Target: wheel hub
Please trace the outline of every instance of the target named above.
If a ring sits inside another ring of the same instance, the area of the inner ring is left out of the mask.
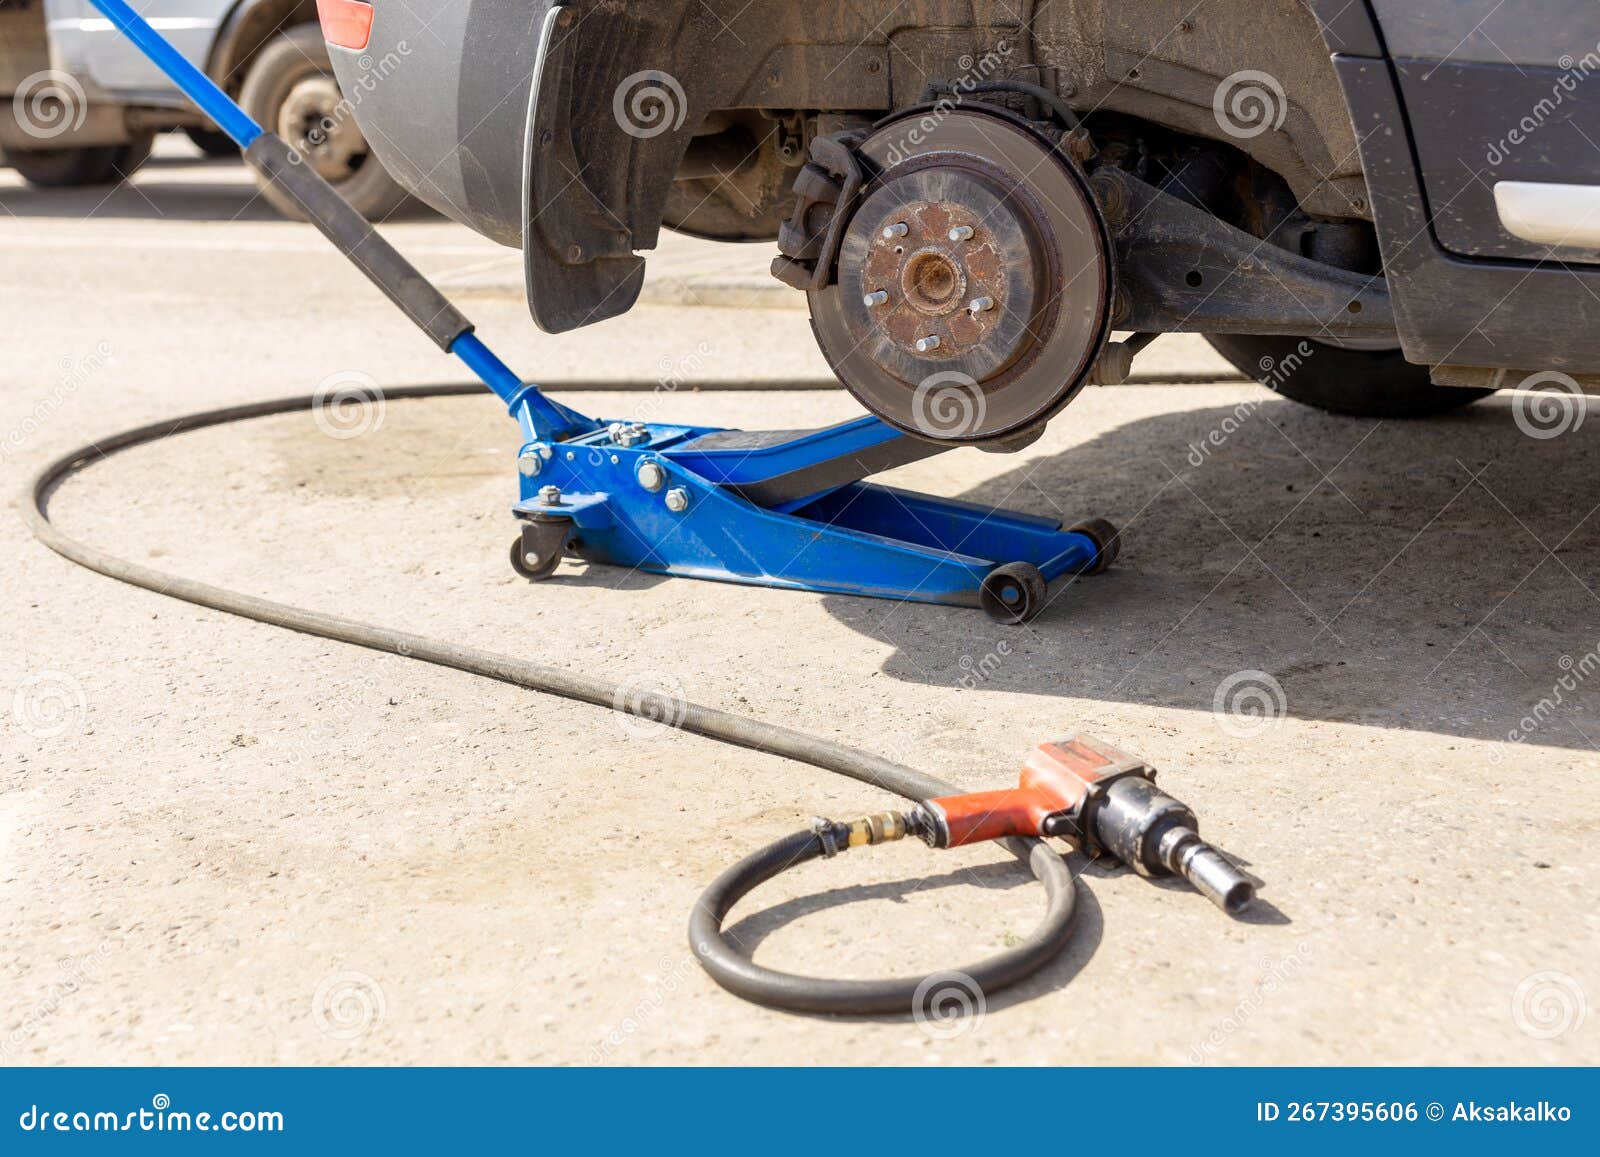
[[[974,443],[1008,440],[1041,427],[1084,383],[1108,329],[1110,285],[1109,243],[1097,208],[1079,171],[1040,138],[1002,115],[969,110],[950,114],[907,151],[908,134],[898,122],[883,126],[856,151],[875,175],[840,238],[836,282],[810,294],[814,329],[825,356],[849,388],[870,410],[902,430],[935,441]]]
[[[365,156],[365,141],[351,113],[342,107],[342,95],[333,77],[319,75],[303,79],[293,87],[280,108],[278,130],[311,164],[321,177],[335,183],[347,179]]]
[[[1007,367],[1032,343],[1029,327],[1044,266],[1042,247],[1049,242],[980,176],[926,169],[906,175],[871,194],[847,231],[843,249],[859,263],[860,306],[845,298],[848,321],[866,344],[867,355],[886,372],[915,383],[937,369],[964,373],[980,380]],[[935,186],[941,194],[932,199],[916,195]]]

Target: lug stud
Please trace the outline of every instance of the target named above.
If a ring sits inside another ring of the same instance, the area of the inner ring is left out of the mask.
[[[894,239],[904,237],[909,233],[909,226],[903,222],[898,222],[887,226],[882,231],[882,236],[886,239]]]
[[[863,296],[863,305],[869,308],[884,304],[888,301],[888,295],[886,291],[880,289],[868,293]]]
[[[974,314],[988,311],[993,309],[995,304],[992,297],[985,295],[972,299],[968,306],[968,311]]]
[[[948,239],[953,242],[961,242],[970,239],[975,232],[971,226],[961,225],[950,229],[948,233]]]
[[[932,352],[938,348],[940,344],[940,338],[936,335],[927,335],[917,340],[914,344],[916,352],[923,353]]]

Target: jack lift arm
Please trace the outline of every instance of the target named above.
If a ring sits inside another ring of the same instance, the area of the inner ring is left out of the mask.
[[[532,578],[547,575],[568,549],[588,559],[695,577],[939,603],[980,604],[1000,620],[1024,622],[1043,606],[1046,582],[1063,575],[1098,571],[1115,556],[1116,532],[1098,520],[1065,532],[1049,521],[862,483],[870,474],[943,449],[905,437],[872,417],[808,432],[754,434],[666,424],[596,421],[559,404],[516,375],[476,337],[469,322],[281,139],[264,131],[122,0],[90,0],[242,148],[249,163],[289,191],[323,233],[442,349],[456,355],[506,404],[523,431],[521,533],[513,562]],[[960,972],[982,991],[993,992],[1040,969],[1061,951],[1072,931],[1075,881],[1044,837],[1060,837],[1089,855],[1107,855],[1146,876],[1180,874],[1222,909],[1236,915],[1253,900],[1254,882],[1198,836],[1193,811],[1154,786],[1154,771],[1142,761],[1080,735],[1041,745],[1025,762],[1017,788],[965,794],[924,773],[818,737],[691,704],[674,704],[670,720],[683,730],[812,764],[901,794],[916,806],[846,824],[823,820],[748,857],[715,881],[696,907],[689,934],[696,956],[718,983],[745,998],[779,1008],[830,1013],[940,1012],[936,977],[867,981],[823,980],[773,972],[740,953],[721,928],[734,903],[761,883],[799,863],[916,834],[939,849],[997,839],[1033,870],[1049,897],[1045,918],[1025,940]],[[124,432],[62,456],[35,477],[28,517],[35,535],[54,551],[95,571],[167,595],[294,630],[416,658],[544,692],[653,716],[660,704],[626,701],[607,680],[273,602],[147,568],[72,538],[49,522],[48,497],[62,481],[109,454],[189,430],[310,407],[316,399],[300,398],[213,410]],[[462,393],[462,387],[402,387],[395,398]]]

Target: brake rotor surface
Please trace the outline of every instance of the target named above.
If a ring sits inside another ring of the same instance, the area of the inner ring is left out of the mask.
[[[970,443],[995,441],[1041,425],[1084,385],[1108,333],[1111,292],[1110,247],[1104,223],[1079,169],[1038,136],[999,114],[962,109],[937,120],[921,113],[881,126],[857,150],[866,168],[875,173],[840,242],[837,282],[809,294],[814,332],[828,362],[856,397],[875,414],[907,433],[940,442]]]

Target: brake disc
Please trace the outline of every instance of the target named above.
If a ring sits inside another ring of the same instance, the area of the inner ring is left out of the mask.
[[[1108,335],[1113,279],[1109,234],[1082,172],[1070,159],[1022,124],[1002,113],[967,109],[947,113],[917,112],[877,127],[855,150],[867,180],[839,244],[836,279],[808,293],[814,333],[828,362],[853,394],[872,412],[908,434],[940,443],[1024,442],[1085,385]]]

